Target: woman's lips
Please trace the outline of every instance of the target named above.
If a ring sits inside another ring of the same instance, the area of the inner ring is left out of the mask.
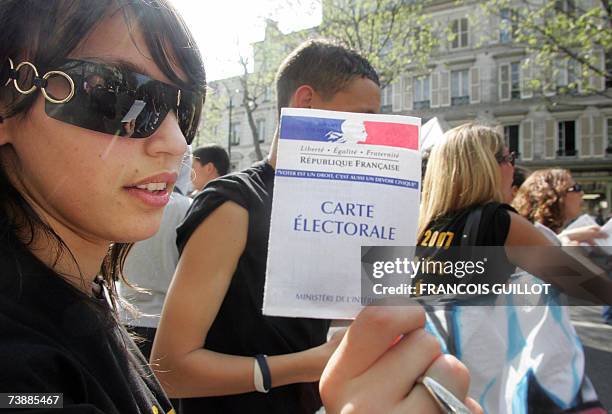
[[[129,193],[151,207],[164,207],[169,201],[171,192],[174,184],[177,178],[177,172],[163,172],[141,180],[123,188]]]
[[[145,189],[141,189],[136,187],[128,187],[124,189],[130,194],[135,197],[139,199],[146,204],[152,207],[165,207],[169,201],[170,197],[170,193],[169,188],[163,190],[151,191]]]

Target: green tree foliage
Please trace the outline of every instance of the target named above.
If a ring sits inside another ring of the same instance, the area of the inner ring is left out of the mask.
[[[239,85],[238,94],[240,98],[240,104],[245,110],[257,160],[262,160],[264,155],[260,146],[260,141],[259,132],[257,128],[254,114],[262,103],[275,100],[274,78],[279,65],[287,54],[299,44],[314,34],[312,30],[305,30],[287,34],[283,34],[278,28],[277,23],[269,19],[266,23],[266,32],[264,40],[253,45],[253,70],[250,69],[251,63],[250,58],[242,55],[239,58],[239,63],[242,68],[242,73],[239,77]]]
[[[379,73],[383,88],[398,79],[400,75],[409,69],[421,71],[426,71],[430,56],[438,45],[438,38],[434,24],[423,11],[425,6],[432,0],[405,1],[387,0],[313,0],[321,2],[323,17],[321,25],[317,27],[287,34],[282,33],[272,21],[268,21],[264,41],[253,44],[253,70],[249,58],[241,56],[239,60],[244,72],[239,76],[241,104],[246,113],[257,158],[261,159],[263,155],[260,147],[258,133],[254,119],[254,113],[266,99],[275,99],[274,75],[283,58],[294,48],[306,39],[321,37],[331,39],[358,51],[370,61]],[[287,0],[284,7],[291,7],[306,0]]]
[[[431,0],[409,1],[385,0],[322,0],[323,20],[319,30],[324,37],[336,40],[345,45],[358,51],[370,61],[379,73],[383,87],[394,81],[410,67],[419,70],[425,69],[430,57],[439,45],[439,38],[436,34],[435,24],[424,11]]]
[[[611,6],[609,0],[487,0],[481,5],[487,14],[499,20],[500,29],[509,33],[511,43],[526,50],[529,57],[524,63],[531,71],[531,86],[534,90],[546,93],[556,90],[563,93],[576,91],[605,94],[605,83],[611,80],[610,63],[606,64],[612,52],[612,37]],[[563,78],[563,82],[555,81]],[[609,93],[605,96],[612,98]]]
[[[214,87],[209,87],[206,98],[203,110],[199,129],[192,145],[194,149],[206,143],[216,143],[221,145],[225,145],[226,141],[220,134],[221,128],[220,126],[223,114],[226,109],[226,104],[220,91],[219,91]]]

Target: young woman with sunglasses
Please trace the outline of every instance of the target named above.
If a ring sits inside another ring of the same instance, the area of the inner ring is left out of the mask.
[[[115,317],[115,285],[131,242],[151,237],[159,227],[162,212],[172,190],[186,145],[194,138],[204,98],[205,76],[200,55],[182,20],[166,0],[2,0],[0,8],[0,393],[13,393],[13,399],[0,395],[0,407],[25,408],[36,402],[22,393],[63,393],[63,413],[169,413],[174,411],[143,358]],[[357,318],[323,375],[322,394],[331,414],[349,405],[357,412],[438,412],[437,406],[425,387],[416,381],[423,375],[434,378],[463,400],[467,392],[468,376],[464,367],[454,359],[441,356],[423,332],[424,314],[416,308],[409,312],[370,307]],[[37,398],[39,407],[56,406],[57,400]],[[372,392],[379,402],[372,408]],[[383,380],[392,376],[393,384]]]
[[[584,381],[584,356],[564,310],[556,304],[554,294],[544,297],[544,306],[514,306],[515,295],[497,307],[494,294],[458,306],[451,304],[429,308],[428,314],[433,324],[432,329],[439,334],[446,351],[457,356],[470,369],[471,379],[470,396],[478,400],[486,412],[502,414],[519,412],[577,412],[593,408],[593,413],[604,413],[588,380]],[[441,261],[462,246],[487,246],[476,250],[477,254],[484,253],[489,262],[485,266],[485,273],[470,283],[508,283],[517,266],[536,273],[537,265],[555,260],[541,253],[556,253],[544,248],[554,246],[543,234],[511,207],[514,157],[505,146],[503,138],[492,128],[474,124],[466,124],[448,131],[443,142],[435,146],[430,155],[424,180],[419,225],[417,256],[430,261]],[[526,250],[538,252],[537,263],[527,260]],[[425,277],[428,283],[441,280],[438,274]],[[531,276],[523,285],[534,283]]]
[[[204,99],[205,75],[200,55],[181,19],[165,2],[81,1],[4,1],[0,3],[0,269],[0,392],[63,393],[64,412],[167,413],[173,409],[142,357],[115,318],[115,284],[130,242],[150,237],[157,231],[164,207],[168,201],[187,144],[194,137]],[[17,408],[28,399],[13,398],[11,408]],[[142,31],[143,26],[157,29]]]

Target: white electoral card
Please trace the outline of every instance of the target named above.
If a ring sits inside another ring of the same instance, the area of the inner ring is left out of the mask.
[[[263,311],[265,315],[341,319],[354,318],[368,300],[361,293],[361,246],[402,245],[415,245],[421,184],[421,159],[419,151],[420,119],[406,116],[349,113],[317,110],[284,108],[282,112],[272,211]]]

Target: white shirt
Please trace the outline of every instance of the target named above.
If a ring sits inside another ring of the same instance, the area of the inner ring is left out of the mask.
[[[142,315],[135,320],[129,311],[121,310],[121,318],[123,322],[133,326],[156,328],[159,323],[159,319],[167,291],[175,271],[179,256],[176,244],[176,228],[184,218],[192,200],[188,197],[175,192],[171,194],[170,200],[164,211],[159,231],[153,237],[135,244],[126,258],[124,269],[124,274],[130,283],[139,287],[146,289],[150,292],[139,292],[122,284],[119,289],[120,296],[135,306]]]

